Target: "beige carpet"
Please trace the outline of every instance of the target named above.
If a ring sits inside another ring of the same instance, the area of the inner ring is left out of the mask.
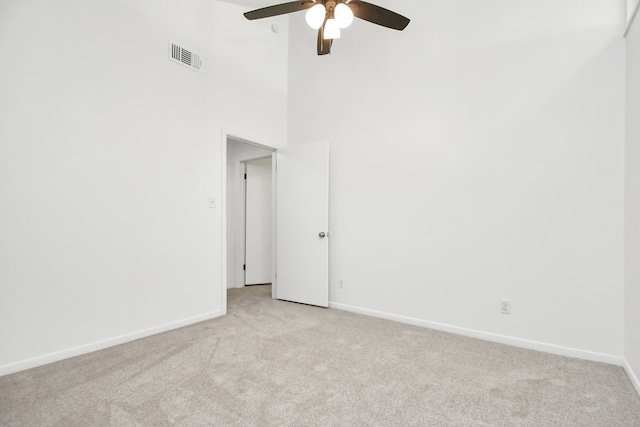
[[[640,426],[640,399],[620,367],[545,354],[334,310],[270,300],[270,286],[260,286],[229,291],[228,316],[90,354],[0,378],[0,426],[161,426],[170,425],[193,426],[494,426]]]

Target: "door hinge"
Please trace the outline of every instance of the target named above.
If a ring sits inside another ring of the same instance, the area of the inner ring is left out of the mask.
[[[247,173],[244,174],[244,178],[246,181],[247,177]]]
[[[243,271],[246,271],[246,264],[244,264],[243,267]]]

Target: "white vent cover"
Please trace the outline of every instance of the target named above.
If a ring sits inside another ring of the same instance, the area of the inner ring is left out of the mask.
[[[199,72],[202,72],[202,67],[203,63],[199,55],[189,50],[170,40],[169,43],[169,60],[183,65],[188,67]]]

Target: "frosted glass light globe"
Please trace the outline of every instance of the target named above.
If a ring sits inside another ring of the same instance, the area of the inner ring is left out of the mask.
[[[342,28],[347,28],[353,21],[354,15],[350,7],[344,3],[340,3],[336,5],[334,13],[339,27]]]
[[[339,39],[340,37],[340,29],[338,23],[336,19],[328,19],[326,22],[324,29],[324,39]]]
[[[308,10],[305,16],[306,21],[308,25],[312,28],[316,30],[320,28],[324,22],[326,15],[326,7],[322,4],[316,4]]]

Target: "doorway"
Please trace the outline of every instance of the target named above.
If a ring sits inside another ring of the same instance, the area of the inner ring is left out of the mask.
[[[272,265],[272,224],[271,209],[273,173],[270,163],[273,150],[238,138],[227,136],[226,210],[226,228],[227,242],[226,246],[227,270],[226,289],[243,287],[247,285],[271,283]],[[248,174],[253,175],[249,179]]]
[[[329,207],[329,141],[317,141],[279,149],[260,145],[231,135],[223,131],[222,182],[224,208],[222,212],[222,254],[223,259],[222,280],[222,313],[227,314],[227,289],[244,287],[246,244],[245,210],[244,167],[249,162],[270,156],[272,163],[271,177],[272,181],[272,227],[271,298],[324,307],[329,307],[329,225],[328,221]]]

